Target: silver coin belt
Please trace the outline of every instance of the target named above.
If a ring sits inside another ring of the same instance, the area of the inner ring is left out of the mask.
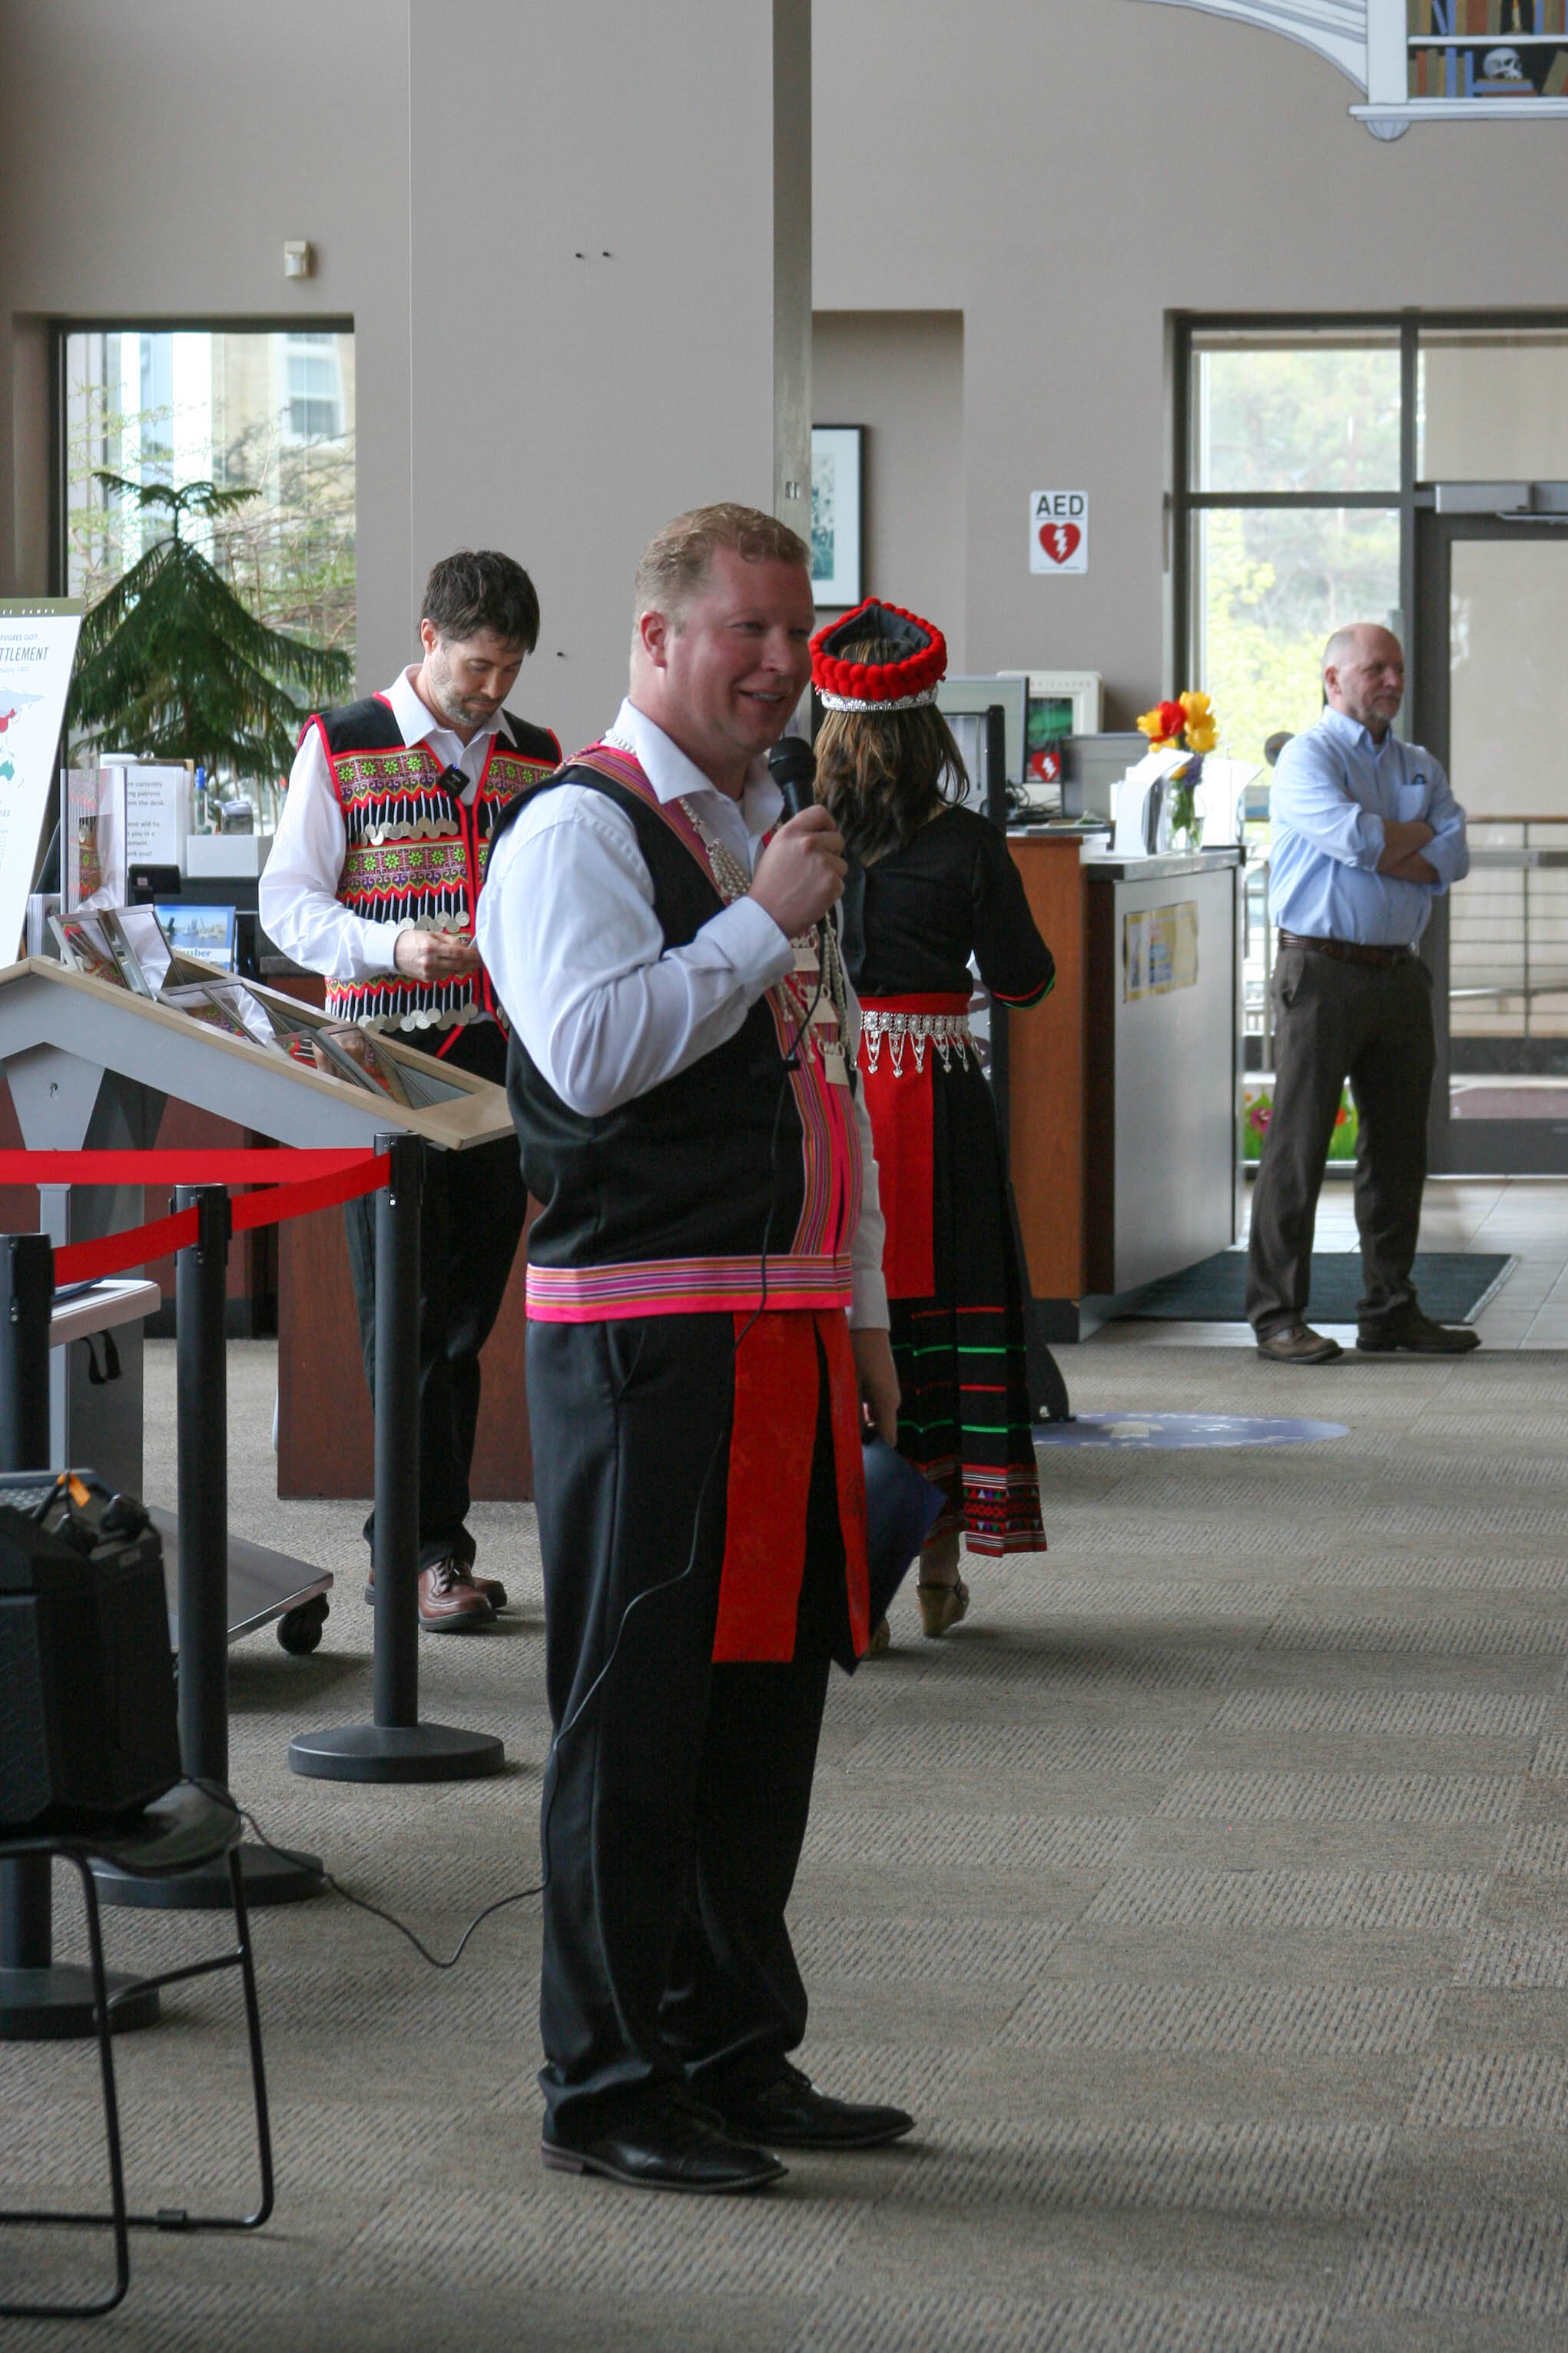
[[[793,972],[785,976],[781,990],[792,1018],[804,1029],[809,1019],[808,1010],[819,995],[831,1008],[837,1024],[837,1042],[848,1052],[847,986],[835,923],[826,917],[818,927],[822,969],[819,993],[815,973]],[[750,892],[751,879],[731,849],[706,826],[699,807],[688,797],[680,797],[679,805],[701,839],[716,883],[727,904]],[[798,948],[808,943],[809,934],[793,944]]]
[[[868,1072],[877,1073],[883,1039],[887,1039],[894,1074],[901,1077],[906,1049],[912,1051],[916,1073],[922,1073],[928,1045],[934,1049],[945,1071],[951,1070],[952,1053],[957,1052],[961,1066],[966,1069],[973,1042],[969,1015],[890,1012],[867,1008],[862,1010],[861,1033],[865,1044]],[[975,1068],[981,1066],[976,1050]]]

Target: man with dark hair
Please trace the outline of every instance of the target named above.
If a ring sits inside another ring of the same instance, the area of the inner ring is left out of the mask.
[[[259,899],[262,927],[298,963],[327,976],[327,1008],[347,1023],[393,1030],[463,1070],[504,1083],[507,1047],[504,1020],[474,942],[478,902],[494,829],[504,809],[559,764],[556,737],[508,713],[502,705],[539,634],[539,603],[528,574],[508,555],[464,551],[437,564],[426,584],[419,634],[424,655],[384,692],[310,719],[302,735]],[[419,1611],[427,1630],[469,1630],[489,1622],[506,1597],[496,1580],[474,1578],[475,1544],[465,1524],[480,1386],[479,1356],[500,1306],[523,1226],[527,1201],[514,1145],[500,1144],[429,1158],[421,1223]],[[350,1203],[344,1214],[367,1378],[374,1380],[374,1200]]]
[[[542,2002],[546,2165],[654,2189],[716,2192],[758,2189],[783,2172],[773,2148],[866,2148],[910,2130],[902,2109],[831,2099],[793,2064],[807,2004],[784,1916],[804,1838],[830,1658],[851,1667],[868,1641],[861,1399],[889,1441],[898,1418],[870,1131],[853,1071],[858,1020],[830,915],[845,875],[841,839],[826,810],[814,806],[785,823],[767,759],[809,680],[813,604],[807,549],[773,517],[728,504],[681,516],[651,543],[639,568],[629,693],[609,733],[510,817],[479,910],[480,941],[515,1024],[508,1083],[531,1191],[544,1204],[530,1246],[528,1363],[554,1739],[545,1778]]]

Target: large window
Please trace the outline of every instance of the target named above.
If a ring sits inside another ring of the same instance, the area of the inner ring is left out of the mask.
[[[1226,751],[1259,762],[1269,735],[1309,726],[1320,713],[1321,648],[1336,625],[1359,618],[1386,621],[1405,639],[1409,681],[1403,733],[1434,723],[1460,799],[1470,809],[1473,873],[1447,908],[1447,1042],[1454,1072],[1561,1072],[1568,1054],[1568,902],[1559,865],[1568,834],[1568,793],[1559,755],[1568,555],[1552,529],[1510,543],[1510,525],[1541,492],[1553,522],[1568,507],[1568,319],[1405,313],[1396,318],[1180,320],[1177,323],[1173,565],[1174,681],[1209,692]],[[1267,868],[1260,859],[1249,868],[1247,997],[1249,1062],[1268,1069]],[[1494,517],[1491,535],[1440,544],[1443,484],[1455,488],[1450,511]]]
[[[1352,618],[1387,619],[1403,634],[1414,586],[1414,516],[1438,480],[1568,480],[1568,321],[1407,312],[1389,318],[1183,319],[1177,322],[1175,516],[1175,685],[1196,684],[1211,693],[1227,748],[1237,757],[1258,758],[1268,734],[1300,728],[1317,716],[1321,648],[1334,626]]]
[[[1354,333],[1299,330],[1193,331],[1187,357],[1190,416],[1187,480],[1190,649],[1179,683],[1196,682],[1211,694],[1227,748],[1237,757],[1258,758],[1270,733],[1311,724],[1321,704],[1318,665],[1323,640],[1342,621],[1394,615],[1401,603],[1401,350],[1397,329]]]
[[[322,647],[354,649],[354,338],[347,329],[262,332],[173,331],[126,326],[68,331],[63,335],[62,546],[65,593],[94,602],[168,525],[159,510],[144,517],[132,497],[99,480],[105,470],[133,485],[205,481],[253,490],[256,496],[221,518],[184,525],[259,618]]]

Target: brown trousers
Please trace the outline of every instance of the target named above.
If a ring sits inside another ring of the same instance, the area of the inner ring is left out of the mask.
[[[1260,1338],[1307,1318],[1316,1208],[1330,1142],[1347,1076],[1359,1120],[1353,1200],[1363,1258],[1363,1293],[1358,1310],[1359,1330],[1369,1337],[1385,1329],[1416,1304],[1411,1280],[1426,1166],[1426,1118],[1435,1063],[1430,973],[1417,956],[1384,966],[1358,965],[1300,946],[1282,946],[1272,977],[1276,1086],[1253,1198],[1246,1314]]]

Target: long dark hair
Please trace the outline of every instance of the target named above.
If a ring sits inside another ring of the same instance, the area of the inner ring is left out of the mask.
[[[829,712],[815,742],[817,762],[816,798],[829,809],[850,853],[863,864],[907,846],[920,828],[942,807],[963,798],[969,787],[964,761],[946,721],[933,704],[900,712]],[[847,660],[874,664],[898,659],[906,649],[879,637],[837,649]]]

